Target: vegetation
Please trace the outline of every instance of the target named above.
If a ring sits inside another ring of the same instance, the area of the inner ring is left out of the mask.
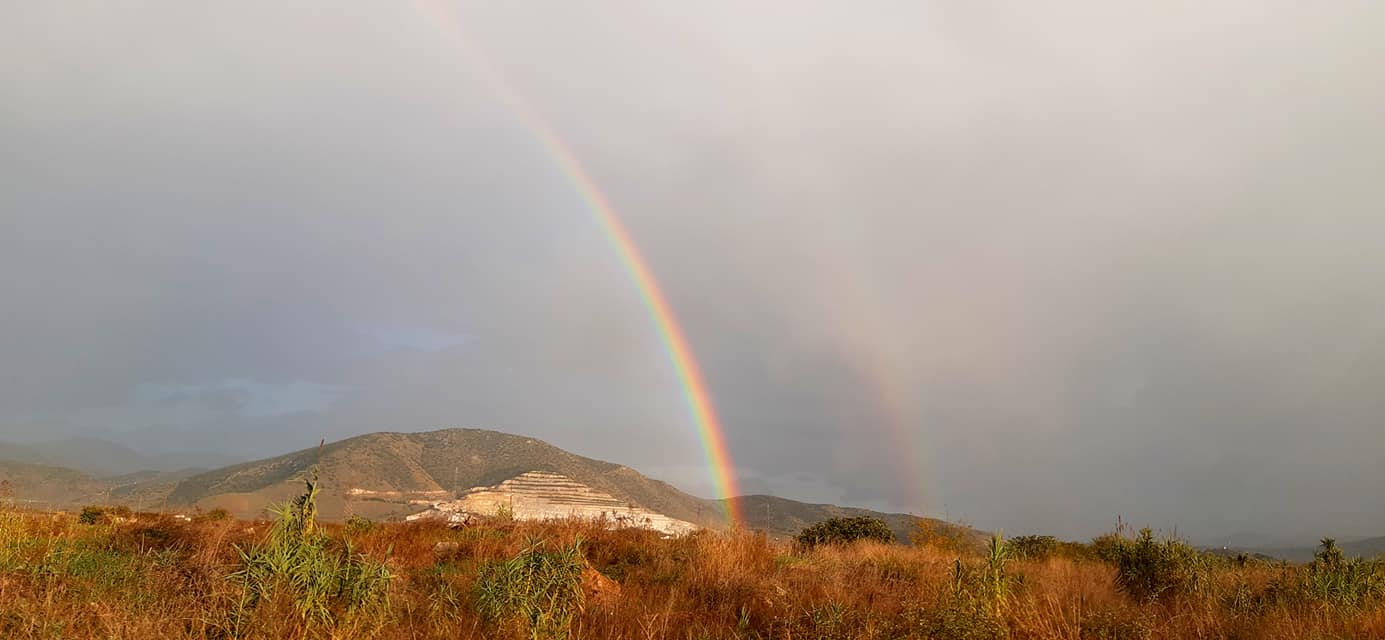
[[[807,548],[825,544],[845,544],[865,540],[870,540],[883,543],[894,543],[895,535],[883,521],[870,517],[846,517],[830,519],[808,527],[798,534],[796,541]]]
[[[275,510],[276,518],[266,542],[239,549],[240,569],[228,576],[240,591],[228,618],[226,630],[231,637],[243,637],[253,628],[255,612],[262,607],[287,604],[305,632],[323,629],[335,635],[343,628],[363,631],[379,629],[389,610],[388,588],[392,575],[387,567],[355,552],[349,539],[335,541],[320,532],[316,520],[317,479],[315,475],[306,484],[306,492],[291,503]]]
[[[601,523],[580,521],[522,522],[487,520],[454,530],[443,523],[383,523],[343,525],[310,521],[313,485],[304,499],[286,506],[272,522],[141,514],[80,524],[78,514],[56,514],[12,508],[0,510],[0,638],[264,639],[547,638],[824,639],[1056,640],[1222,638],[1385,638],[1385,567],[1374,561],[1349,559],[1333,541],[1325,540],[1313,563],[1295,564],[1205,556],[1174,539],[1120,531],[1087,544],[992,538],[988,544],[955,549],[882,543],[874,540],[804,546],[745,531],[700,533],[672,539],[637,529],[607,530]],[[592,597],[585,586],[595,573],[619,583],[614,596]]]
[[[581,586],[581,577],[586,564],[581,551],[581,538],[559,550],[547,551],[543,539],[530,539],[523,550],[513,558],[493,562],[484,566],[478,576],[474,590],[478,612],[492,622],[513,625],[524,635],[535,638],[566,638],[573,619],[583,604],[584,596]]]

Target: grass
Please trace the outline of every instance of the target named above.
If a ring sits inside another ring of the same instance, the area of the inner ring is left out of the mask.
[[[302,503],[271,521],[199,518],[189,522],[146,512],[81,525],[79,515],[0,509],[0,638],[85,639],[455,638],[686,639],[1026,639],[1045,640],[1217,638],[1249,639],[1385,638],[1384,569],[1377,562],[1345,559],[1335,545],[1325,544],[1314,563],[1293,564],[1213,558],[1196,553],[1186,562],[1182,544],[1155,536],[1120,534],[1094,545],[1034,543],[993,539],[987,547],[960,549],[863,542],[806,549],[747,532],[705,532],[671,539],[641,530],[607,530],[597,523],[577,521],[527,522],[488,520],[462,530],[435,523],[316,524],[306,527]],[[579,576],[590,567],[621,584],[618,598],[600,601],[582,596]]]

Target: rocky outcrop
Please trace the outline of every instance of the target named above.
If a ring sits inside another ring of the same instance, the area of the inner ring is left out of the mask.
[[[613,528],[623,526],[652,529],[670,535],[682,535],[698,529],[696,525],[661,514],[621,500],[557,473],[537,471],[529,471],[493,486],[472,488],[453,501],[436,502],[427,511],[409,516],[407,520],[428,519],[444,519],[450,522],[462,522],[474,515],[491,516],[505,514],[519,520],[537,520],[579,518],[608,521]]]

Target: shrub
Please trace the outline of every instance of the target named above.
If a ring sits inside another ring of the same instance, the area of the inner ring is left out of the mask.
[[[226,509],[221,508],[217,508],[194,517],[194,520],[200,522],[215,522],[224,521],[230,519],[231,515]]]
[[[239,550],[242,568],[230,577],[242,587],[232,620],[232,636],[238,636],[249,615],[261,604],[273,600],[277,593],[290,597],[297,614],[306,627],[332,629],[349,620],[381,625],[389,607],[388,586],[392,576],[388,568],[355,552],[348,540],[340,548],[319,531],[315,519],[318,488],[316,470],[307,482],[306,492],[290,504],[273,510],[277,517],[266,544]]]
[[[79,522],[84,525],[96,525],[103,521],[105,515],[105,511],[102,507],[89,505],[82,508],[79,518]]]
[[[1356,609],[1385,596],[1385,579],[1379,562],[1360,559],[1347,560],[1333,538],[1324,538],[1305,575],[1305,589],[1310,596],[1321,602],[1347,609]]]
[[[367,518],[357,515],[352,515],[346,522],[344,526],[345,534],[353,536],[359,536],[370,532],[375,526],[374,522]]]
[[[573,619],[584,603],[584,594],[581,585],[582,572],[586,567],[579,538],[573,545],[552,551],[546,550],[543,540],[531,540],[520,553],[511,559],[486,565],[479,573],[474,589],[478,611],[493,623],[517,625],[529,638],[567,638]]]
[[[128,507],[120,506],[112,507],[92,505],[84,506],[79,517],[79,523],[86,525],[95,525],[110,521],[111,518],[120,517],[127,518],[131,516],[132,512]]]
[[[797,542],[807,548],[823,544],[845,544],[861,540],[873,540],[884,543],[895,543],[894,534],[883,521],[870,517],[831,518],[806,528],[795,538]]]
[[[1054,536],[1040,535],[1027,535],[1011,538],[1008,543],[1015,557],[1028,560],[1044,560],[1056,554],[1060,545]]]
[[[1202,584],[1207,562],[1205,557],[1184,541],[1172,537],[1156,540],[1150,528],[1144,528],[1133,541],[1118,534],[1104,544],[1098,554],[1105,559],[1112,559],[1117,568],[1116,584],[1120,590],[1136,598],[1150,600],[1198,590]]]

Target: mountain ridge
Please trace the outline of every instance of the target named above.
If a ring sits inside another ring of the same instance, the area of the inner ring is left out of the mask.
[[[44,474],[64,479],[36,501],[70,507],[98,498],[131,506],[210,510],[222,508],[241,518],[260,518],[271,505],[287,502],[302,491],[303,483],[314,473],[318,475],[320,516],[331,520],[356,515],[380,519],[399,519],[479,487],[488,487],[533,471],[559,474],[592,489],[668,517],[710,528],[726,528],[725,500],[695,497],[664,481],[648,477],[627,466],[571,453],[537,438],[478,428],[448,428],[421,432],[373,432],[257,460],[237,463],[211,470],[145,471],[98,479],[79,472],[41,465],[26,467],[24,491],[34,493],[38,485],[30,479]],[[744,519],[741,525],[779,537],[791,536],[810,524],[832,517],[872,516],[884,520],[904,543],[920,518],[909,514],[883,513],[861,508],[801,502],[762,494],[732,497]]]

